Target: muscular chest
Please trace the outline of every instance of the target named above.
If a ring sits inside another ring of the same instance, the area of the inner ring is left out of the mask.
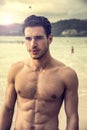
[[[56,73],[48,72],[50,71],[40,73],[34,72],[23,72],[23,71],[19,73],[16,78],[15,83],[15,88],[17,92],[17,94],[18,94],[23,97],[28,98],[32,98],[30,99],[37,98],[41,98],[47,100],[55,99],[61,97],[61,96],[63,93],[64,86],[62,80],[58,74]]]

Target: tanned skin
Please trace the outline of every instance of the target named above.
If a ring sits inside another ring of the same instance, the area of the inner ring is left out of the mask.
[[[27,50],[30,54],[30,58],[12,65],[9,71],[8,76],[8,82],[6,92],[6,94],[3,106],[0,118],[0,130],[10,130],[12,122],[13,114],[14,112],[15,102],[17,102],[17,115],[15,125],[15,130],[59,130],[59,123],[58,116],[63,102],[64,100],[64,104],[67,122],[66,123],[66,130],[79,130],[78,119],[78,80],[76,72],[59,61],[55,60],[51,55],[49,49],[49,47],[51,43],[53,38],[52,34],[51,34],[47,37],[45,33],[44,28],[41,26],[38,26],[34,27],[26,27],[24,32],[25,36],[25,43]]]

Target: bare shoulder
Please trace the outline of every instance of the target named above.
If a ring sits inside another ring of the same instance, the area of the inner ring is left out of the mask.
[[[78,87],[78,77],[76,71],[70,67],[66,66],[63,66],[63,70],[62,68],[63,74],[62,72],[64,82],[66,86],[70,88],[72,87],[75,88],[73,87]]]
[[[57,65],[58,67],[56,68],[59,68],[58,71],[63,81],[67,87],[69,87],[72,86],[70,87],[74,86],[78,86],[78,77],[76,71],[72,68],[66,65],[61,62],[57,61]]]
[[[12,79],[13,78],[14,79],[18,72],[22,69],[24,65],[24,61],[20,61],[20,62],[15,63],[10,66],[8,74],[8,79]]]
[[[65,73],[66,77],[71,78],[75,78],[73,79],[77,78],[77,73],[76,72],[73,68],[66,66],[65,67]]]
[[[59,61],[57,61],[57,67],[59,68],[60,72],[64,77],[69,78],[76,78],[77,76],[76,71],[72,68]]]
[[[11,65],[11,69],[16,70],[14,71],[18,71],[23,68],[24,64],[24,61],[20,61]]]

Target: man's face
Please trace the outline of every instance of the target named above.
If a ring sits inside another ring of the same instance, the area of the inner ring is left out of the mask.
[[[52,39],[52,35],[49,35],[47,39],[47,37],[45,33],[45,31],[43,27],[41,26],[38,26],[34,27],[26,27],[24,32],[25,36],[25,41],[27,49],[27,51],[31,54],[29,55],[33,58],[31,59],[40,59],[47,54],[47,53],[49,49],[49,44],[51,43]]]

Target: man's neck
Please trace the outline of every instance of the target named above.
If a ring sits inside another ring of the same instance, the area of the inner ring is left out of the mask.
[[[30,64],[30,65],[33,69],[35,71],[43,71],[51,64],[52,58],[49,54],[48,56],[43,59],[44,58],[37,60],[39,59],[31,59]]]

